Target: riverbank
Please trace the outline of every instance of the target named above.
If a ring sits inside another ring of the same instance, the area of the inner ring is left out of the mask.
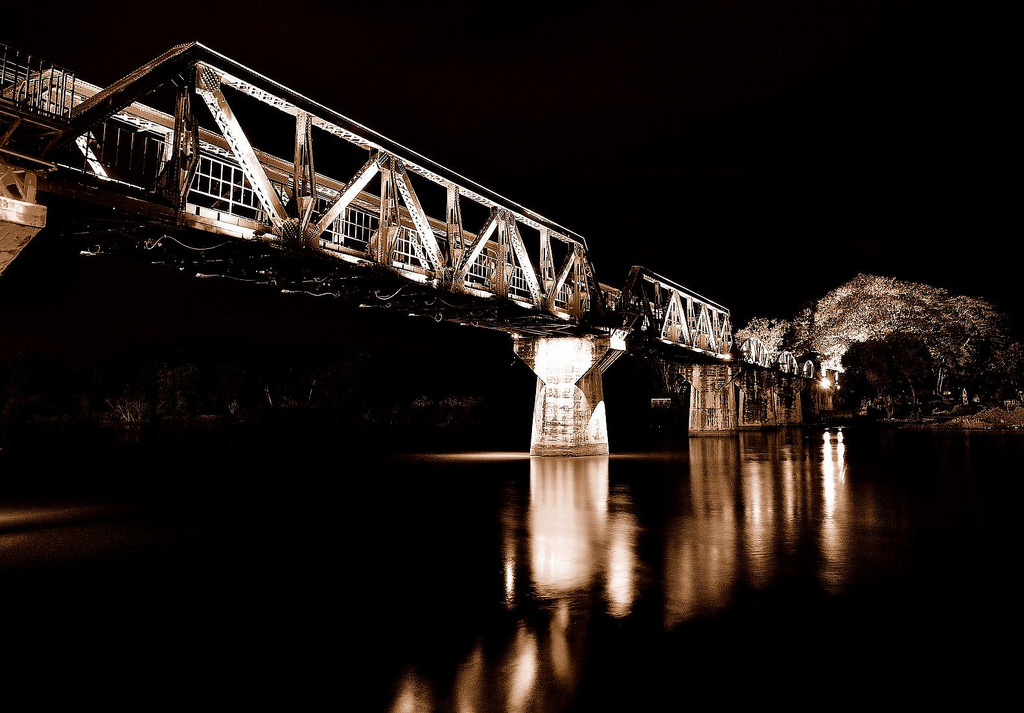
[[[954,409],[946,413],[939,413],[916,419],[880,419],[879,423],[890,424],[900,427],[927,429],[962,430],[1024,431],[1024,407],[1019,406],[1008,408],[994,406],[973,410]]]

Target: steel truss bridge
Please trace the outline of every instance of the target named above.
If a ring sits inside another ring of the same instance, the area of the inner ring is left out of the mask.
[[[697,363],[740,363],[812,378],[815,366],[787,354],[775,359],[754,339],[734,350],[730,310],[638,265],[620,290],[598,281],[585,238],[199,43],[179,45],[105,88],[83,81],[70,72],[0,44],[0,273],[45,223],[47,207],[65,206],[91,241],[89,252],[124,254],[194,270],[196,274],[265,282],[285,291],[337,296],[511,334],[518,353],[553,394],[555,381],[568,379],[590,404],[582,424],[575,418],[555,438],[578,442],[581,430],[602,439],[593,411],[601,400],[600,373],[625,350],[655,351],[662,358]],[[566,358],[581,365],[561,377]],[[565,355],[566,337],[576,345]]]

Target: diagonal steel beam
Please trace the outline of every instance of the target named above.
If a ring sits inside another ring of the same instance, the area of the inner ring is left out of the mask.
[[[90,144],[91,133],[88,132],[76,138],[75,142],[93,173],[104,179],[110,178]]]
[[[378,173],[380,168],[378,156],[374,155],[357,171],[355,175],[346,185],[338,197],[328,208],[317,224],[317,229],[321,233],[329,227],[339,215],[342,215],[352,201]]]
[[[558,294],[580,257],[581,246],[574,246],[574,248],[566,257],[557,278],[553,282],[546,300],[549,310],[554,306]]]
[[[186,72],[200,52],[206,51],[198,42],[178,45],[72,108],[69,126],[57,134],[43,152],[44,157],[58,147],[72,141],[84,132],[88,131],[158,87]]]
[[[420,238],[420,243],[430,264],[430,270],[441,271],[444,267],[444,261],[438,244],[428,219],[420,203],[403,162],[396,160],[396,170],[400,180],[395,183]]]
[[[469,267],[479,257],[491,236],[497,228],[499,220],[499,209],[492,208],[489,215],[482,228],[478,233],[475,240],[464,253],[457,270],[457,276],[463,276]]]
[[[275,228],[281,228],[288,216],[286,210],[221,90],[219,74],[209,66],[199,63],[196,67],[196,92],[202,97],[256,195]]]
[[[551,289],[555,279],[555,270],[551,245],[551,237],[547,227],[540,228],[540,277],[543,289],[547,292],[549,297],[557,292],[552,293]]]
[[[439,185],[455,184],[460,195],[490,208],[499,208],[512,212],[520,223],[539,230],[547,226],[552,232],[572,241],[586,243],[583,237],[490,190],[383,136],[364,126],[265,77],[243,65],[202,45],[198,45],[203,57],[218,66],[223,83],[285,113],[294,114],[304,111],[310,115],[313,126],[365,149],[382,151],[400,157],[408,170]]]
[[[543,306],[543,296],[540,284],[523,240],[516,225],[515,218],[509,213],[506,219],[508,228],[507,233],[511,246],[526,279],[527,285],[530,291],[532,303],[539,307]]]
[[[686,318],[679,293],[675,290],[671,290],[668,304],[665,310],[665,314],[660,333],[662,338],[678,343],[682,342],[687,343],[690,341],[689,331]],[[676,326],[680,329],[678,334],[672,334],[672,326]]]

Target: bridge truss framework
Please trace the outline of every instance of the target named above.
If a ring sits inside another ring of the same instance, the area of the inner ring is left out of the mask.
[[[537,418],[563,422],[554,438],[536,424],[533,452],[608,452],[599,375],[622,353],[636,345],[656,346],[664,358],[723,364],[734,356],[729,310],[645,268],[634,266],[622,290],[600,283],[583,237],[198,43],[177,46],[104,89],[83,81],[65,70],[27,61],[0,45],[0,174],[6,176],[0,191],[1,248],[11,248],[2,269],[45,222],[45,208],[35,200],[37,190],[72,201],[111,206],[157,230],[186,228],[235,239],[244,254],[301,260],[303,281],[284,285],[284,289],[329,292],[356,274],[371,275],[367,285],[398,285],[411,310],[422,310],[432,295],[444,294],[447,309],[436,317],[509,332],[519,355],[538,373]],[[809,376],[788,360],[770,365],[757,345],[747,344],[738,354],[740,362]],[[146,246],[155,256],[181,242],[148,236]],[[265,143],[291,149],[285,157],[257,147]],[[345,151],[319,151],[340,141]],[[165,111],[151,106],[159,98],[169,105]],[[569,350],[556,340],[577,340]],[[431,216],[426,205],[444,207]]]

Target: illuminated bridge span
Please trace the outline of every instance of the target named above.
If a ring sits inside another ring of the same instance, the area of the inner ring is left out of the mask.
[[[734,347],[729,310],[645,268],[634,267],[621,290],[598,282],[586,241],[581,236],[493,192],[202,45],[179,45],[104,89],[83,81],[70,72],[0,44],[0,273],[46,223],[47,208],[64,208],[91,241],[88,253],[128,253],[195,271],[198,275],[242,278],[270,283],[284,290],[351,298],[463,324],[505,331],[512,337],[515,353],[538,374],[531,453],[585,455],[609,452],[601,375],[624,351],[643,353],[658,362],[669,400],[688,392],[691,433],[729,431],[746,424],[790,421],[805,378],[815,376],[813,363],[774,362],[756,341]],[[738,378],[745,365],[792,378],[788,410],[763,404],[779,400],[780,389]]]

